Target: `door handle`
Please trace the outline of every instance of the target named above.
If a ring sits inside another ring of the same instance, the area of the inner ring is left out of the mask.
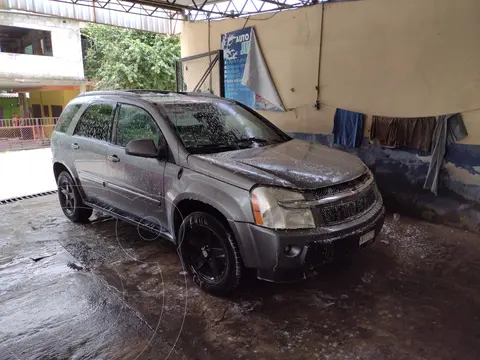
[[[120,160],[117,155],[110,155],[106,158],[109,160],[115,163],[119,162]]]
[[[79,149],[79,145],[76,143],[72,143],[71,146],[71,148],[76,150]]]

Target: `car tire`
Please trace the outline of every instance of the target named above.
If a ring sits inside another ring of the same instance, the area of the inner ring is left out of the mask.
[[[194,212],[186,217],[181,224],[179,231],[179,254],[184,268],[192,277],[194,281],[200,288],[209,293],[217,295],[226,295],[230,293],[238,287],[242,274],[243,266],[239,250],[232,233],[213,215],[203,212]]]
[[[57,180],[58,194],[61,207],[66,217],[72,221],[78,223],[88,223],[93,211],[92,208],[84,204],[77,187],[71,176],[68,172],[64,171],[60,173]]]

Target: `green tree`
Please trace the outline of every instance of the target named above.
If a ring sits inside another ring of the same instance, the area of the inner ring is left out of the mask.
[[[179,36],[161,35],[94,24],[90,24],[81,31],[89,41],[85,62],[85,74],[88,78],[97,80],[96,89],[156,89],[175,90],[175,61],[180,55]]]

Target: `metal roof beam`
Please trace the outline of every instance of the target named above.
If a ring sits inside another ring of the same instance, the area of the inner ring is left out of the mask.
[[[286,3],[281,3],[277,1],[273,0],[261,0],[262,2],[276,5],[281,8],[288,9],[295,8],[295,6],[294,5],[284,4]]]
[[[188,0],[58,0],[0,0],[0,8],[20,10],[39,13],[58,17],[117,26],[159,33],[181,33],[181,23],[188,17],[191,21],[239,17],[298,8],[315,4],[326,0]]]

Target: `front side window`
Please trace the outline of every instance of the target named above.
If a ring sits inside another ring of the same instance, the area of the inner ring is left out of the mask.
[[[116,144],[120,146],[125,147],[131,140],[146,139],[152,139],[158,147],[160,140],[163,140],[163,136],[160,131],[155,121],[149,113],[145,110],[136,106],[122,104],[118,114],[118,118],[116,136]]]
[[[81,117],[76,127],[74,134],[75,135],[107,141],[110,139],[110,131],[113,118],[114,106],[111,104],[96,103],[87,108]]]
[[[288,141],[289,137],[276,129],[269,123],[261,119],[255,114],[236,104],[227,102],[178,102],[162,105],[186,149],[192,153],[215,152],[269,145]]]
[[[65,133],[73,119],[75,115],[78,111],[82,105],[83,104],[69,104],[61,114],[59,118],[55,129],[56,131]]]

